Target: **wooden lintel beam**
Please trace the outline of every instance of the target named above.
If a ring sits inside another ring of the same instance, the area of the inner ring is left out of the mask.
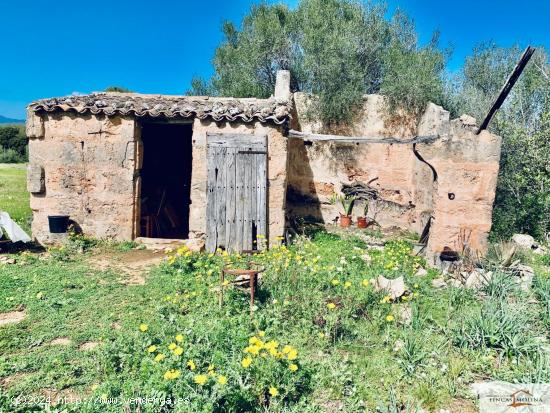
[[[395,144],[403,144],[426,143],[432,142],[438,139],[440,135],[435,135],[415,136],[411,138],[381,137],[350,136],[345,136],[325,134],[321,134],[307,133],[294,130],[289,130],[288,137],[312,141],[331,141],[341,143],[372,143]]]
[[[535,51],[535,48],[528,46],[523,53],[521,57],[506,81],[500,92],[479,128],[477,134],[486,129],[497,111],[501,106],[507,97],[509,93],[517,81]]]

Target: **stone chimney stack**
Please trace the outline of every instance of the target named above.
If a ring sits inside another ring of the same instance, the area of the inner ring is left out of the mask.
[[[276,76],[276,81],[274,95],[276,99],[286,100],[290,100],[291,95],[290,88],[290,71],[286,70],[278,70]]]

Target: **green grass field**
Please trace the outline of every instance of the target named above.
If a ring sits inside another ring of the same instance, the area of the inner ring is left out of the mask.
[[[433,413],[442,408],[455,412],[477,412],[476,402],[468,387],[475,381],[550,382],[548,343],[550,328],[550,256],[522,258],[529,264],[535,263],[538,272],[532,289],[523,292],[510,278],[496,274],[481,292],[462,288],[434,288],[431,280],[442,275],[432,269],[423,277],[415,274],[426,262],[411,254],[411,245],[398,239],[387,243],[383,250],[370,249],[359,238],[318,232],[296,240],[291,246],[276,247],[253,258],[265,268],[251,317],[248,292],[226,285],[223,306],[219,306],[219,272],[224,265],[242,269],[249,258],[237,255],[195,253],[182,249],[164,256],[136,249],[129,243],[117,244],[73,236],[66,245],[40,253],[26,251],[12,255],[18,262],[0,266],[0,412],[43,411],[48,402],[59,403],[50,412],[105,412],[138,411],[145,413],[186,412],[414,412],[421,408]],[[0,176],[12,184],[2,187],[2,207],[23,221],[29,214],[23,166],[1,166]],[[392,279],[403,275],[408,290],[396,300],[373,289],[373,279],[380,274]],[[137,408],[133,397],[157,398]],[[147,268],[136,265],[150,258],[157,263]],[[18,314],[20,322],[1,322]]]
[[[26,188],[26,164],[0,164],[0,211],[8,212],[10,215],[26,232],[30,233],[30,226],[31,212],[29,204],[29,195]]]

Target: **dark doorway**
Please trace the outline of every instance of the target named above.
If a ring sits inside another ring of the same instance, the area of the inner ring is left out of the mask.
[[[142,123],[143,161],[141,173],[141,220],[140,235],[146,237],[184,239],[188,238],[191,173],[192,169],[192,124]]]

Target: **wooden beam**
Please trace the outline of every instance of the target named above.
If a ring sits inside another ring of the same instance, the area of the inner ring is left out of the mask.
[[[521,57],[506,81],[499,94],[490,109],[487,115],[478,130],[477,134],[486,129],[497,111],[501,106],[507,97],[509,93],[515,84],[535,51],[535,48],[528,46],[523,53]]]
[[[346,136],[323,134],[319,134],[307,133],[294,130],[290,130],[288,133],[288,137],[312,141],[330,141],[342,143],[368,143],[397,144],[429,143],[439,139],[440,135],[435,135],[415,136],[411,138],[381,137],[350,136]]]

